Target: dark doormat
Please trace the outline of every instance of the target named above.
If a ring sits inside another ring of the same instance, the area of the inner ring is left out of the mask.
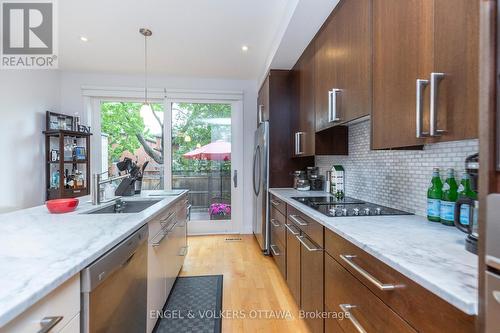
[[[158,320],[153,333],[221,333],[221,315],[222,305],[223,275],[215,275],[213,276],[204,276],[182,277],[177,278],[163,310],[162,316]]]

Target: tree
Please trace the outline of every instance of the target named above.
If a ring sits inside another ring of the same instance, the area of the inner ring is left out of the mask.
[[[219,162],[190,160],[183,157],[184,154],[195,149],[199,146],[205,145],[216,139],[230,140],[231,130],[231,126],[214,125],[210,120],[226,118],[231,118],[231,108],[230,104],[198,103],[176,103],[173,105],[172,148],[172,169],[175,171],[185,171],[208,172],[219,168]],[[230,161],[223,162],[223,170],[230,170]]]
[[[163,144],[164,140],[162,139],[161,150],[155,151],[147,142],[148,139],[154,139],[152,135],[145,125],[140,113],[140,109],[143,104],[130,102],[107,102],[102,104],[101,111],[101,124],[102,132],[109,135],[109,155],[111,160],[115,161],[119,159],[125,151],[133,152],[142,146],[147,154],[155,161],[160,164],[163,164]],[[163,112],[163,106],[159,104],[151,104],[154,111],[153,114],[155,118],[159,123],[162,132],[161,134],[163,139],[163,124],[156,112]]]
[[[177,171],[210,171],[215,167],[219,167],[219,162],[215,165],[210,161],[200,161],[184,159],[183,154],[209,143],[215,138],[230,140],[231,126],[215,125],[208,120],[219,118],[231,118],[231,106],[228,104],[174,103],[173,107],[172,132],[172,170]],[[102,132],[109,135],[109,156],[113,162],[119,160],[124,152],[134,152],[141,147],[157,164],[164,164],[164,143],[163,116],[158,114],[163,111],[163,104],[151,104],[154,118],[158,123],[161,129],[161,149],[154,149],[147,141],[155,139],[146,126],[140,112],[142,104],[134,102],[107,102],[102,104],[101,111],[101,122]],[[230,162],[223,162],[223,170],[230,170]]]

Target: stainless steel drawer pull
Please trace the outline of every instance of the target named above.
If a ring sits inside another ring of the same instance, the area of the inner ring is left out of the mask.
[[[302,226],[306,226],[309,224],[303,220],[300,216],[296,215],[289,215],[290,219],[298,224],[298,225]]]
[[[36,333],[47,333],[51,331],[63,318],[63,316],[54,316],[50,317],[44,317],[40,322],[41,329]]]
[[[151,246],[155,247],[159,247],[162,241],[165,237],[166,235],[164,231],[163,230],[159,230],[161,231],[156,234],[151,241]],[[157,239],[158,238],[160,239]]]
[[[430,86],[430,127],[429,131],[431,136],[435,137],[440,135],[446,131],[437,129],[437,125],[439,93],[439,82],[445,77],[445,73],[431,73]]]
[[[274,256],[279,256],[281,255],[279,251],[279,247],[278,250],[278,251],[274,249],[278,247],[275,245],[270,245],[270,247]]]
[[[271,200],[271,204],[274,206],[278,206],[282,203],[280,202],[275,200]]]
[[[276,219],[271,219],[270,221],[273,226],[277,228],[281,226],[280,225],[279,223],[276,223]]]
[[[350,321],[359,333],[367,333],[366,331],[359,322],[352,314],[350,311],[352,309],[357,307],[355,305],[345,304],[339,304],[340,309],[346,314],[346,316]]]
[[[300,235],[300,233],[293,225],[285,224],[285,226],[292,235],[295,236]]]
[[[422,138],[427,136],[430,134],[427,132],[423,132],[423,110],[424,102],[423,93],[425,88],[428,84],[429,80],[417,79],[416,82],[416,138]]]
[[[296,237],[303,246],[310,252],[322,251],[324,249],[315,247],[314,246],[310,240],[305,236],[296,236]],[[311,243],[312,244],[307,244],[307,242]]]
[[[374,285],[379,289],[383,291],[388,291],[396,289],[397,286],[393,284],[384,284],[370,274],[362,268],[355,264],[352,260],[353,259],[357,257],[356,255],[339,255],[341,259],[345,262],[352,268],[360,274]]]

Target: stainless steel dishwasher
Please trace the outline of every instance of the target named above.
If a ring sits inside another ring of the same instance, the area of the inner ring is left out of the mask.
[[[98,259],[82,271],[81,276],[82,306],[82,333],[141,333],[146,331],[147,307],[147,249],[148,229],[146,225]]]

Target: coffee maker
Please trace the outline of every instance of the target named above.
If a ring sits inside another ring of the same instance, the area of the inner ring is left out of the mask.
[[[454,224],[458,229],[467,234],[465,245],[466,249],[470,252],[477,254],[478,250],[478,200],[467,197],[459,197],[456,203],[454,218]],[[471,188],[476,194],[477,199],[478,187],[479,159],[479,154],[473,154],[475,155],[468,156],[465,161],[465,171],[470,177]],[[469,205],[469,210],[468,223],[461,223],[460,218],[462,206]]]

